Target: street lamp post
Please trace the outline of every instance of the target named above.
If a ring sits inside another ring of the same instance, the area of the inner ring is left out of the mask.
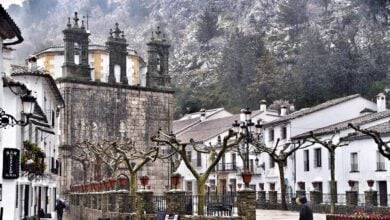
[[[31,91],[28,92],[28,93],[22,96],[21,97],[23,108],[23,115],[26,116],[26,119],[17,120],[15,117],[11,115],[6,113],[1,107],[0,110],[0,128],[7,128],[5,127],[10,126],[12,127],[16,125],[22,126],[26,126],[29,122],[29,117],[33,114],[36,98],[31,95]]]
[[[246,188],[249,188],[249,185],[252,174],[249,163],[250,145],[254,140],[254,137],[253,132],[260,134],[261,124],[260,120],[258,121],[256,125],[252,122],[251,117],[251,112],[249,108],[246,108],[241,110],[241,123],[239,123],[236,119],[235,121],[232,125],[234,129],[237,133],[240,132],[245,137],[243,145],[244,157],[244,169],[242,173],[243,178],[245,185]],[[255,129],[257,130],[253,131],[253,127],[257,128]]]

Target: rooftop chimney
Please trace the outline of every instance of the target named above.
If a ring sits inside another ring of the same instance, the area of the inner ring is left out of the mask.
[[[27,60],[28,64],[28,71],[32,72],[37,70],[37,61],[36,57],[33,56],[31,57]]]
[[[265,112],[266,110],[266,106],[267,108],[266,104],[266,100],[261,100],[260,103],[260,111]]]
[[[201,109],[200,111],[201,115],[200,113],[200,118],[201,122],[205,121],[206,119],[206,110],[205,109]]]
[[[381,112],[386,110],[386,97],[384,93],[379,93],[377,96],[377,112]]]
[[[284,116],[287,115],[287,110],[286,106],[282,105],[280,107],[280,116]]]
[[[245,109],[241,109],[240,112],[240,122],[246,121],[245,120]]]
[[[289,110],[290,114],[291,113],[295,111],[295,105],[293,104],[291,104]]]

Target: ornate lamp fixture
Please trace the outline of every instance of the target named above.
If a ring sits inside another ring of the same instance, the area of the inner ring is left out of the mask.
[[[256,125],[252,122],[251,117],[251,112],[249,108],[246,108],[241,110],[241,123],[240,123],[236,120],[232,125],[234,130],[238,133],[241,132],[244,136],[245,137],[241,147],[240,150],[244,156],[244,168],[242,173],[241,174],[246,188],[249,188],[249,186],[251,179],[253,173],[249,164],[250,160],[249,158],[250,150],[250,144],[255,140],[253,139],[257,137],[253,134],[258,134],[261,132],[261,128],[262,126],[260,121],[258,121]],[[259,160],[256,156],[257,160],[255,160],[257,166],[259,162]],[[257,128],[255,129],[257,130],[253,130],[253,127]]]
[[[5,127],[10,126],[12,127],[16,125],[22,126],[26,126],[29,122],[29,119],[33,112],[35,104],[36,98],[31,95],[31,91],[29,91],[29,92],[21,97],[23,108],[23,115],[25,115],[26,119],[17,120],[14,116],[11,115],[6,113],[1,107],[0,110],[0,128],[7,128]]]

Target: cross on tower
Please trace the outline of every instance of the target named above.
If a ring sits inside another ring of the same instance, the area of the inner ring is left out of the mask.
[[[158,39],[159,37],[160,39],[160,35],[162,32],[160,30],[160,26],[158,26],[157,29],[156,34]]]
[[[75,17],[73,18],[74,22],[74,26],[77,27],[78,27],[78,23],[79,19],[77,16],[77,14],[79,13],[75,12]]]
[[[119,37],[121,33],[120,28],[119,30],[119,25],[120,24],[116,23],[115,24],[116,27],[114,32],[112,33],[114,33],[116,38],[120,38]]]

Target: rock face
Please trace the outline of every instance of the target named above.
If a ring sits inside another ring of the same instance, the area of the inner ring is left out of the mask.
[[[134,142],[136,146],[142,149],[152,144],[150,140],[151,136],[157,134],[160,127],[164,130],[170,130],[172,127],[173,113],[173,92],[165,90],[161,90],[138,87],[134,87],[117,84],[100,83],[67,79],[58,80],[58,86],[65,100],[66,104],[61,116],[61,138],[60,142],[64,145],[69,145],[86,140],[90,140],[94,142],[106,140],[116,140],[119,138],[128,138]],[[155,162],[147,164],[145,168],[141,171],[143,175],[149,175],[151,187],[157,192],[162,192],[167,183],[168,175],[168,165],[157,159]],[[83,180],[78,178],[69,167],[65,168],[70,171],[63,178],[68,178],[66,185],[79,183]],[[93,177],[88,174],[88,179]]]
[[[151,31],[159,25],[172,41],[170,65],[171,73],[174,82],[178,84],[188,84],[195,83],[205,85],[213,83],[217,78],[216,68],[220,61],[222,50],[231,34],[238,30],[242,31],[247,34],[265,32],[268,45],[270,49],[276,52],[282,51],[286,45],[285,41],[290,40],[287,33],[293,28],[281,25],[276,15],[279,5],[284,1],[270,0],[132,0],[123,1],[115,0],[81,0],[76,2],[69,0],[42,0],[38,3],[26,4],[22,7],[14,5],[7,9],[21,27],[25,42],[19,50],[22,60],[29,54],[40,49],[57,44],[62,44],[61,25],[66,21],[67,17],[75,11],[80,11],[79,17],[84,20],[87,29],[91,34],[91,43],[103,44],[107,35],[106,31],[118,22],[125,25],[123,29],[127,43],[145,57],[147,49],[144,43],[150,36]],[[218,16],[218,21],[217,25],[220,31],[220,35],[213,37],[206,45],[199,42],[196,38],[200,16],[206,8],[210,10]],[[336,22],[341,17],[353,10],[353,0],[331,1],[327,7],[328,15],[327,20]],[[308,6],[310,23],[318,24],[318,19],[325,18],[322,7],[318,0],[308,0]],[[48,29],[47,38],[42,41],[41,35],[38,29],[45,33]],[[324,27],[324,33],[330,30],[328,22]],[[42,6],[46,9],[45,13],[41,12]]]
[[[100,31],[109,29],[116,22],[123,23],[124,33],[128,43],[142,55],[146,57],[145,39],[150,37],[151,30],[159,26],[168,34],[168,38],[172,40],[170,51],[170,73],[175,84],[190,86],[192,82],[198,85],[206,85],[211,84],[217,80],[217,67],[220,63],[223,49],[231,35],[239,30],[247,34],[264,33],[267,46],[277,57],[285,60],[286,64],[295,60],[288,55],[295,50],[296,44],[290,44],[291,38],[289,33],[293,32],[295,27],[281,24],[277,14],[280,6],[285,1],[273,0],[134,0],[82,0],[78,1],[66,0],[41,0],[37,2],[30,0],[21,7],[13,5],[9,8],[9,12],[20,26],[26,41],[17,50],[21,56],[22,61],[28,54],[53,44],[62,44],[61,27],[68,15],[76,11],[80,11],[80,19],[88,20],[86,27],[91,33],[91,43],[103,43],[107,33]],[[332,37],[333,26],[341,22],[348,21],[343,18],[353,15],[358,11],[355,0],[336,0],[330,1],[308,0],[307,12],[308,22],[304,25],[318,27],[322,35]],[[201,43],[196,39],[196,33],[199,28],[199,18],[206,8],[218,16],[217,24],[220,34],[209,40],[207,44]],[[360,32],[358,42],[364,42],[365,27],[370,25],[362,22],[353,26]],[[42,11],[43,6],[46,10]]]

